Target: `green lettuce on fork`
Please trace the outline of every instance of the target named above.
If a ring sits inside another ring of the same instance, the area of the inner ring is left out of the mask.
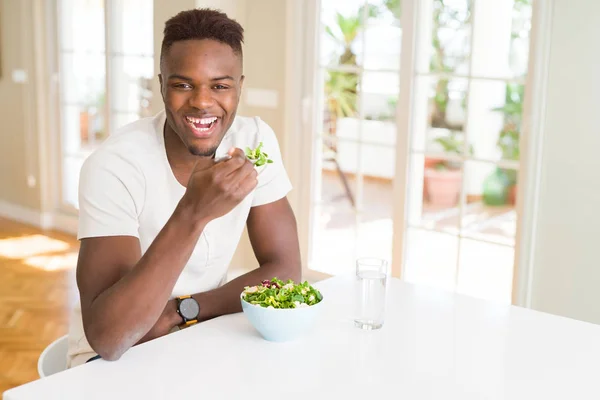
[[[319,303],[323,298],[321,293],[307,282],[296,284],[291,279],[284,283],[284,282],[276,278],[262,281],[261,285],[255,286],[246,286],[242,294],[242,298],[248,303],[268,308],[286,309],[307,307]]]
[[[260,142],[258,147],[253,150],[248,147],[246,147],[245,153],[248,159],[252,161],[256,167],[264,165],[268,163],[273,163],[273,160],[269,159],[267,153],[262,152],[263,142]]]

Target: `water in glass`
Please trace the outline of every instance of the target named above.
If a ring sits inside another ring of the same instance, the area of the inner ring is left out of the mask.
[[[356,282],[357,286],[356,295],[356,308],[355,325],[363,329],[378,329],[383,326],[385,311],[386,290],[387,274],[385,268],[387,264],[384,260],[380,260],[381,265],[362,265],[359,259],[357,263]]]

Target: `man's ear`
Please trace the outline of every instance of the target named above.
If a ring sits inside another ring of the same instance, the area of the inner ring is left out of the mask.
[[[158,76],[160,87],[161,97],[162,95],[163,100],[163,102],[165,97],[163,85],[162,74],[159,73]]]
[[[243,87],[243,85],[245,77],[243,74],[240,79],[240,89],[238,95],[238,101],[241,96],[242,91]]]

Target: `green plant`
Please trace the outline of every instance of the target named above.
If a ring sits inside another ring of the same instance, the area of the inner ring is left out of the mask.
[[[504,115],[504,125],[499,135],[497,144],[501,150],[503,159],[514,160],[518,160],[520,155],[519,142],[523,108],[524,88],[524,84],[506,84],[505,104],[501,107],[494,108],[493,111],[500,112]]]
[[[506,87],[504,105],[491,110],[503,113],[504,122],[498,136],[497,145],[500,150],[503,159],[517,161],[520,159],[520,134],[522,126],[522,121],[525,85],[516,83],[508,83]],[[509,195],[509,188],[514,187],[517,182],[517,172],[513,169],[502,168],[498,167],[484,182],[484,202],[489,205],[493,205],[504,204],[508,201],[515,201]],[[511,34],[511,41],[517,40],[529,34],[526,27],[513,25],[513,30]],[[521,14],[526,7],[531,7],[531,0],[515,0],[514,7],[514,11]],[[497,188],[501,185],[501,190]]]
[[[401,4],[402,6],[401,0],[385,0],[384,3],[385,7],[391,12],[398,22],[401,18],[401,8],[402,10]]]
[[[356,112],[356,102],[357,92],[356,87],[358,82],[358,78],[356,74],[347,73],[336,71],[328,71],[328,78],[325,83],[325,91],[327,95],[327,104],[331,113],[338,117],[348,117],[354,115]]]
[[[454,131],[450,131],[450,134],[447,136],[440,136],[434,139],[434,143],[439,144],[442,148],[444,153],[448,154],[452,154],[459,155],[463,154],[464,146],[464,139],[461,133]],[[438,170],[447,169],[459,169],[461,164],[459,161],[449,160],[442,160],[433,167]],[[473,154],[473,148],[471,144],[468,150],[470,154]]]
[[[494,108],[493,111],[501,112],[504,117],[504,124],[502,129],[499,134],[497,144],[502,154],[502,158],[508,160],[518,161],[520,157],[520,134],[522,119],[524,92],[524,84],[506,84],[505,104],[501,107]],[[510,185],[516,184],[516,171],[509,169],[503,169],[503,173],[507,176]]]
[[[363,13],[370,19],[379,15],[379,11],[377,7],[370,4],[366,10],[364,6],[359,8],[355,14],[345,16],[340,13],[336,13],[336,25],[325,27],[327,34],[344,49],[337,62],[339,65],[356,65],[356,55],[351,48],[360,31],[364,27]]]
[[[450,4],[446,4],[448,0],[433,0],[432,52],[430,63],[430,70],[446,74],[451,74],[455,72],[456,68],[464,62],[468,55],[464,54],[460,55],[454,55],[448,54],[447,46],[450,41],[442,39],[442,32],[448,29],[455,30],[456,26],[467,25],[471,23],[471,18],[472,0],[467,0],[467,12],[463,13]],[[447,121],[447,107],[450,100],[449,85],[449,79],[442,77],[438,79],[435,88],[435,93],[432,100],[431,126],[437,128],[446,128],[452,130],[462,130],[461,124],[453,124]],[[402,0],[385,0],[384,5],[393,16],[399,21],[401,17],[402,5]],[[464,100],[461,106],[465,107]]]
[[[434,142],[440,144],[442,147],[444,152],[452,154],[453,153],[458,155],[461,154],[463,146],[463,140],[461,140],[456,132],[452,131],[449,136],[441,136],[434,139]]]
[[[357,97],[358,77],[355,73],[339,71],[328,71],[327,78],[325,84],[326,104],[330,119],[330,133],[335,135],[337,119],[356,115],[357,107]],[[363,16],[366,12],[367,17],[376,17],[379,12],[376,6],[369,5],[367,9],[360,7],[357,12],[349,16],[345,16],[340,13],[336,13],[336,24],[325,28],[328,35],[339,45],[342,50],[341,54],[337,60],[337,64],[355,66],[357,65],[356,55],[352,48],[353,44],[364,25]]]

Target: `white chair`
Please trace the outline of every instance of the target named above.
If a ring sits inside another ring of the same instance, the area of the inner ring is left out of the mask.
[[[60,372],[66,369],[66,358],[68,347],[68,336],[66,335],[59,338],[46,347],[38,359],[38,372],[41,378]]]

